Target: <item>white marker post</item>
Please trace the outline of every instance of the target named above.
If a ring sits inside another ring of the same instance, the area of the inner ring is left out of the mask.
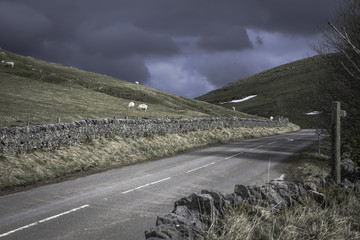
[[[340,129],[340,117],[346,117],[346,111],[342,110],[340,110],[341,108],[341,103],[337,101],[333,101],[332,104],[331,125],[331,129],[332,161],[333,162],[332,173],[336,184],[340,184],[341,180],[340,159],[340,138],[341,134]]]
[[[318,136],[318,153],[320,156],[320,141],[321,129],[316,129],[316,132]]]

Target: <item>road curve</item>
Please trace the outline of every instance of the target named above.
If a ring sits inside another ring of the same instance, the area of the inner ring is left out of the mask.
[[[290,156],[318,140],[313,130],[303,130],[298,132],[267,137],[250,139],[193,151],[162,159],[138,164],[80,178],[0,197],[0,240],[15,239],[39,240],[44,239],[75,239],[79,240],[106,239],[144,239],[144,231],[155,225],[156,217],[171,212],[175,201],[194,192],[199,192],[203,189],[214,190],[226,193],[233,192],[235,184],[261,184],[267,181],[280,176]]]

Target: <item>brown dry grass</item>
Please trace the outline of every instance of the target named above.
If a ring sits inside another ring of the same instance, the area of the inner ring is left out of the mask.
[[[246,204],[241,205],[236,209],[230,212],[223,221],[224,227],[221,234],[217,234],[213,232],[208,233],[206,239],[211,240],[229,240],[278,239],[321,239],[325,240],[336,239],[360,239],[360,200],[352,195],[348,195],[346,203],[324,207],[318,204],[315,200],[310,197],[305,198],[305,203],[285,210],[277,214],[273,214],[260,206],[250,206]]]
[[[19,154],[15,156],[5,155],[0,155],[0,190],[10,190],[15,187],[29,185],[40,182],[53,181],[53,179],[62,178],[67,175],[81,172],[96,171],[118,167],[172,155],[192,149],[199,148],[209,145],[229,142],[251,137],[256,137],[280,134],[287,132],[299,130],[298,126],[289,123],[289,126],[281,128],[220,128],[211,130],[190,132],[183,134],[157,135],[147,137],[135,138],[122,138],[118,137],[107,139],[104,138],[96,139],[81,145],[58,149],[53,151],[47,152],[36,151],[28,154]]]
[[[331,149],[330,137],[321,141],[321,154],[318,154],[318,145],[316,144],[311,146],[305,151],[299,154],[297,158],[290,162],[290,164],[285,168],[286,179],[293,182],[300,183],[307,182],[311,182],[318,183],[320,178],[324,178],[325,179],[329,177],[331,173],[331,163],[330,159]]]

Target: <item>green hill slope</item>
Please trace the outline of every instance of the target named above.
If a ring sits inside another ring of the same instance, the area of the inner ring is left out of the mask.
[[[22,126],[28,123],[34,124],[55,123],[59,117],[62,123],[88,118],[103,118],[107,117],[126,118],[164,118],[195,117],[226,116],[249,117],[249,115],[205,102],[170,94],[147,87],[113,78],[108,76],[84,71],[70,67],[65,67],[56,63],[51,63],[19,55],[0,49],[0,60],[15,61],[14,69],[0,64],[0,126]],[[134,101],[136,106],[142,103],[148,104],[148,112],[143,112],[127,108],[129,101]]]
[[[318,96],[317,83],[323,80],[329,79],[333,73],[321,56],[316,56],[300,60],[276,67],[248,77],[229,84],[219,89],[210,92],[195,99],[223,106],[230,109],[234,106],[238,111],[265,117],[276,116],[283,116],[288,117],[290,121],[304,128],[312,128],[318,126],[319,118],[317,115],[305,115],[307,113],[318,110],[317,103]],[[230,102],[233,100],[241,99],[255,94],[257,96],[242,102]]]

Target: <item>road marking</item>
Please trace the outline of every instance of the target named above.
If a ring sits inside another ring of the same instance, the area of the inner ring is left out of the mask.
[[[252,151],[253,150],[263,147],[265,145],[261,145],[250,149],[248,149]]]
[[[150,183],[151,185],[159,183],[170,179],[172,178],[170,177],[166,178]]]
[[[66,215],[79,210],[91,206],[87,204],[80,207],[76,208],[75,208],[65,212],[49,217],[38,221],[27,225],[10,231],[2,234],[0,234],[0,238],[3,237],[7,236],[14,233],[31,227],[38,225],[38,224],[46,222],[62,216],[65,215]]]
[[[215,162],[211,162],[213,163],[207,164],[206,165],[190,170],[186,172],[189,173],[200,169],[205,168],[211,165],[215,164]]]
[[[271,145],[279,141],[275,141],[273,142],[267,143],[267,145]]]
[[[171,177],[169,177],[156,181],[142,185],[135,188],[133,188],[129,190],[122,192],[122,194],[125,194],[133,191],[136,190],[152,185],[171,179]]]
[[[145,187],[150,185],[150,183],[147,184],[134,188],[134,190],[137,190]]]
[[[134,191],[136,189],[132,189],[128,190],[121,193],[124,194]]]
[[[243,152],[242,152],[235,154],[231,156],[225,158],[226,160],[237,156],[243,154]]]

